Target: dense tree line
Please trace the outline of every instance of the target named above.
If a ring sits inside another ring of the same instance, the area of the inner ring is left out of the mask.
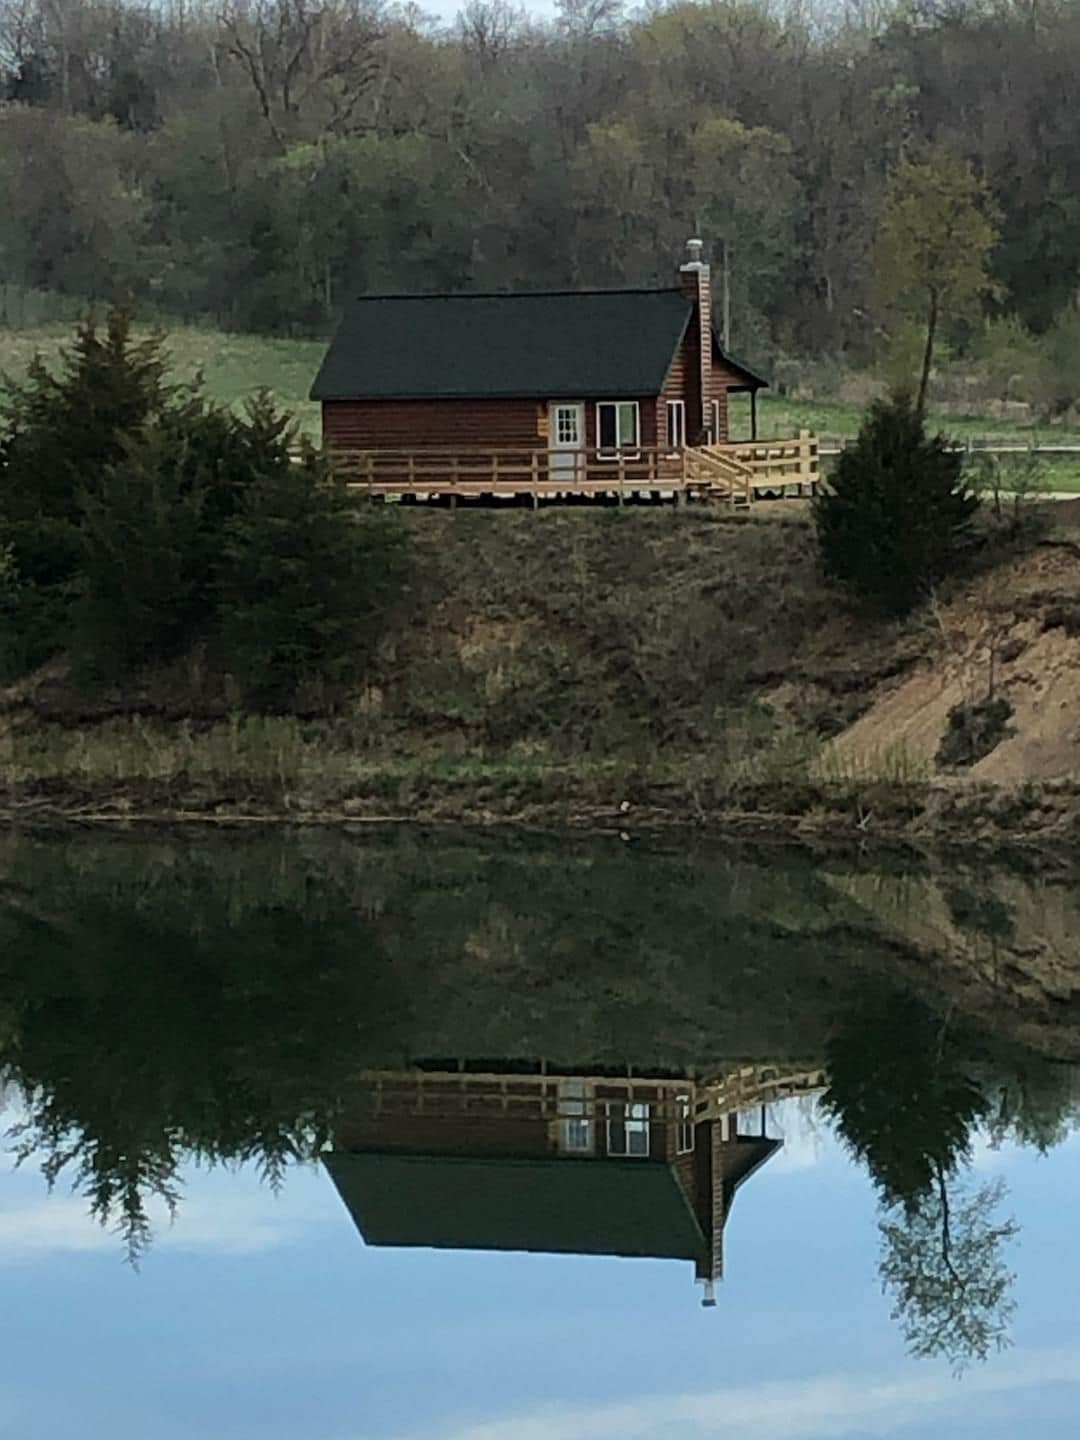
[[[890,176],[928,146],[946,150],[984,186],[997,234],[982,314],[997,319],[1007,381],[1030,334],[1071,325],[1080,269],[1080,137],[1074,119],[1080,56],[1080,9],[1068,0],[936,0],[831,7],[725,0],[650,8],[627,19],[616,0],[563,0],[553,23],[537,24],[506,0],[469,0],[455,23],[438,27],[412,6],[388,7],[379,0],[228,0],[149,6],[126,0],[0,0],[0,272],[11,309],[29,292],[138,301],[174,315],[208,317],[230,327],[277,331],[323,328],[349,293],[371,288],[450,289],[651,282],[667,274],[685,236],[700,230],[714,255],[730,253],[732,346],[756,355],[842,355],[862,362],[898,336],[875,254]],[[977,314],[945,325],[951,343],[981,344]]]

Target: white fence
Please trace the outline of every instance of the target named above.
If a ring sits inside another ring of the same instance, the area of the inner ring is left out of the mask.
[[[1051,457],[1080,456],[1080,444],[1064,445],[1009,441],[993,437],[983,438],[972,437],[953,441],[948,448],[962,453],[999,455],[1014,454],[1030,454]],[[854,437],[819,436],[819,453],[823,458],[837,455],[850,444],[854,443]]]

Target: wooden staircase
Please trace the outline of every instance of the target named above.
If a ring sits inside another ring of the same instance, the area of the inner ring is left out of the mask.
[[[749,508],[753,497],[754,470],[722,446],[696,446],[685,451],[685,478],[703,498],[729,504],[734,508]]]

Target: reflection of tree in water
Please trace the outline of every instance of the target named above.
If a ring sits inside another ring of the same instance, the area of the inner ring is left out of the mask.
[[[936,1189],[920,1197],[913,1205],[887,1208],[880,1224],[882,1239],[881,1279],[894,1300],[893,1318],[901,1323],[910,1352],[920,1358],[943,1357],[958,1371],[1008,1344],[1009,1326],[1016,1306],[1010,1291],[1014,1278],[1004,1261],[1004,1246],[1019,1233],[1014,1220],[997,1218],[1006,1192],[1003,1180],[974,1186],[964,1177],[946,1178],[939,1173]]]
[[[987,1101],[957,1027],[938,1017],[914,997],[894,994],[868,996],[857,1002],[829,1041],[827,1055],[830,1084],[823,1101],[847,1147],[866,1165],[886,1204],[910,1204],[932,1189],[939,1174],[950,1174],[967,1154],[973,1127],[986,1117]]]
[[[1007,1192],[1002,1181],[974,1184],[970,1169],[974,1138],[982,1126],[997,1144],[1009,1138],[1044,1150],[1064,1137],[1077,1104],[1073,1068],[1000,1048],[956,1016],[952,1006],[939,1013],[912,995],[881,991],[864,996],[845,1016],[826,1046],[830,1085],[822,1100],[848,1150],[866,1166],[881,1198],[882,1278],[913,1355],[945,1357],[957,1370],[1006,1346],[1014,1307],[1004,1249],[1019,1231],[1014,1221],[998,1217]]]
[[[99,1221],[115,1225],[135,1260],[151,1238],[146,1203],[155,1196],[173,1210],[179,1197],[178,1170],[185,1158],[210,1164],[254,1162],[269,1181],[278,1182],[288,1162],[318,1155],[358,1056],[387,1041],[391,1012],[385,1002],[376,936],[336,884],[308,876],[301,886],[264,870],[251,894],[195,861],[174,867],[167,877],[135,876],[133,885],[64,887],[60,870],[48,915],[8,894],[0,911],[0,1067],[20,1094],[24,1117],[12,1133],[19,1158],[37,1157],[50,1184],[67,1171]]]

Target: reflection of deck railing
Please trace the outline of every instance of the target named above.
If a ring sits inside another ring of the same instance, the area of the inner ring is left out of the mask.
[[[749,503],[756,487],[814,484],[817,476],[817,443],[806,433],[795,440],[669,450],[655,446],[616,451],[587,448],[572,450],[521,448],[428,447],[407,449],[339,450],[330,452],[334,470],[352,488],[382,497],[448,498],[452,500],[492,496],[533,500],[582,497],[610,497],[622,501],[639,498],[700,498],[736,505]]]
[[[407,1072],[369,1072],[361,1079],[372,1114],[383,1116],[423,1116],[440,1119],[490,1119],[495,1116],[552,1120],[602,1117],[614,1103],[622,1106],[648,1104],[653,1120],[687,1120],[692,1113],[695,1091],[692,1082],[623,1080],[612,1078],[553,1076],[542,1077],[463,1074],[455,1075]]]
[[[784,1100],[814,1095],[825,1089],[828,1082],[826,1073],[819,1069],[748,1065],[718,1079],[705,1089],[705,1114],[715,1118],[734,1111],[742,1111],[777,1103]]]
[[[602,1115],[610,1104],[648,1104],[653,1120],[680,1121],[714,1119],[788,1099],[814,1094],[824,1088],[828,1080],[821,1069],[747,1065],[704,1081],[594,1076],[501,1074],[497,1072],[367,1071],[359,1078],[373,1114],[486,1119],[495,1115],[557,1119]]]

